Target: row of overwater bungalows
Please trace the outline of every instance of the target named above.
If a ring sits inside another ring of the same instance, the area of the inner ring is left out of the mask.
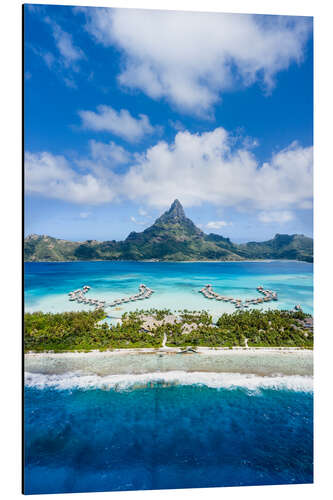
[[[121,304],[150,298],[150,297],[154,291],[143,284],[140,284],[138,293],[132,296],[125,298],[116,299],[112,302],[108,304],[103,300],[88,298],[84,295],[90,290],[90,286],[86,285],[81,289],[79,289],[69,292],[69,301],[76,301],[79,303],[84,303],[90,305],[94,305],[98,309],[102,309],[105,307],[113,307]]]
[[[244,301],[238,298],[228,297],[221,295],[213,291],[211,284],[206,284],[199,292],[203,294],[206,298],[210,299],[214,299],[220,301],[229,302],[235,305],[236,308],[240,308],[243,307],[247,308],[250,304],[254,305],[273,300],[278,300],[277,293],[273,291],[269,290],[265,290],[262,286],[258,286],[257,290],[264,295],[264,297],[255,299],[247,299]]]

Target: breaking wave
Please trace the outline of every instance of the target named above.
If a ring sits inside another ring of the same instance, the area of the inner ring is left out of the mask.
[[[102,376],[95,374],[85,374],[81,372],[70,372],[62,374],[45,374],[25,372],[25,387],[41,389],[51,388],[61,390],[79,389],[84,390],[95,389],[123,391],[154,386],[168,386],[172,385],[193,386],[205,386],[210,388],[231,390],[241,388],[250,391],[258,391],[262,389],[281,389],[294,391],[313,392],[313,378],[309,376],[294,375],[290,376],[277,375],[273,376],[260,376],[253,374],[229,373],[201,372],[171,371],[167,372],[157,372],[141,374],[117,374]]]

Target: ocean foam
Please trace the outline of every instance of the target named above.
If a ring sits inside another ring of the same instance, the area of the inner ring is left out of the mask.
[[[226,389],[230,390],[241,388],[250,391],[259,391],[263,389],[281,389],[294,391],[313,392],[313,378],[309,376],[302,376],[298,375],[286,376],[279,375],[273,376],[260,376],[252,374],[230,373],[200,372],[170,371],[168,372],[157,372],[141,374],[122,374],[102,376],[95,374],[87,375],[80,372],[70,372],[63,374],[45,374],[25,372],[25,386],[41,389],[51,388],[59,390],[82,389],[82,390],[95,389],[124,391],[158,384],[163,386],[178,385],[188,386],[193,385],[199,385],[217,389]]]

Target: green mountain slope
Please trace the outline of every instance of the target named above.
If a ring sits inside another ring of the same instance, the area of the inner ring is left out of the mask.
[[[256,258],[271,259],[285,259],[302,260],[312,262],[313,260],[313,239],[302,235],[298,235],[276,234],[273,239],[263,242],[250,242],[243,245],[238,245],[238,251],[239,255],[249,258]]]
[[[88,240],[84,242],[74,242],[53,238],[49,236],[29,235],[24,242],[24,257],[26,261],[60,261],[83,260],[161,260],[165,261],[216,260],[225,261],[251,259],[292,259],[313,261],[313,239],[300,235],[277,235],[271,240],[264,242],[251,242],[239,245],[232,243],[229,238],[214,234],[207,235],[197,227],[191,220],[187,218],[180,202],[175,200],[168,211],[159,217],[152,226],[139,233],[133,232],[123,241],[118,242],[114,240],[100,242],[93,240]]]

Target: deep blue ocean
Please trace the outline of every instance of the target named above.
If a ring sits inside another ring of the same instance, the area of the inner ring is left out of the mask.
[[[217,387],[195,383],[153,383],[142,385],[133,384],[126,388],[88,384],[80,388],[74,385],[68,388],[32,385],[25,388],[25,494],[200,487],[308,483],[313,482],[313,393],[302,386],[288,389],[285,385],[251,389],[242,383]],[[244,298],[256,297],[258,283],[277,292],[280,300],[272,306],[291,309],[299,302],[306,312],[313,312],[312,264],[298,262],[183,263],[97,262],[27,263],[25,267],[25,310],[57,311],[88,309],[89,306],[68,301],[68,292],[86,284],[91,286],[90,297],[112,299],[135,293],[141,282],[155,290],[152,298],[139,304],[125,304],[120,311],[110,310],[110,317],[140,307],[167,307],[171,309],[207,309],[216,317],[223,312],[234,310],[230,304],[207,300],[197,291],[207,283],[211,283],[218,292]],[[202,370],[207,378],[210,370],[205,366]],[[178,370],[189,370],[181,365]]]
[[[251,392],[243,388],[231,389],[214,389],[203,386],[179,386],[165,387],[157,384],[151,387],[118,392],[114,390],[84,390],[26,389],[26,407],[25,492],[29,494],[150,489],[311,483],[313,479],[312,453],[313,400],[311,392],[267,389]]]

